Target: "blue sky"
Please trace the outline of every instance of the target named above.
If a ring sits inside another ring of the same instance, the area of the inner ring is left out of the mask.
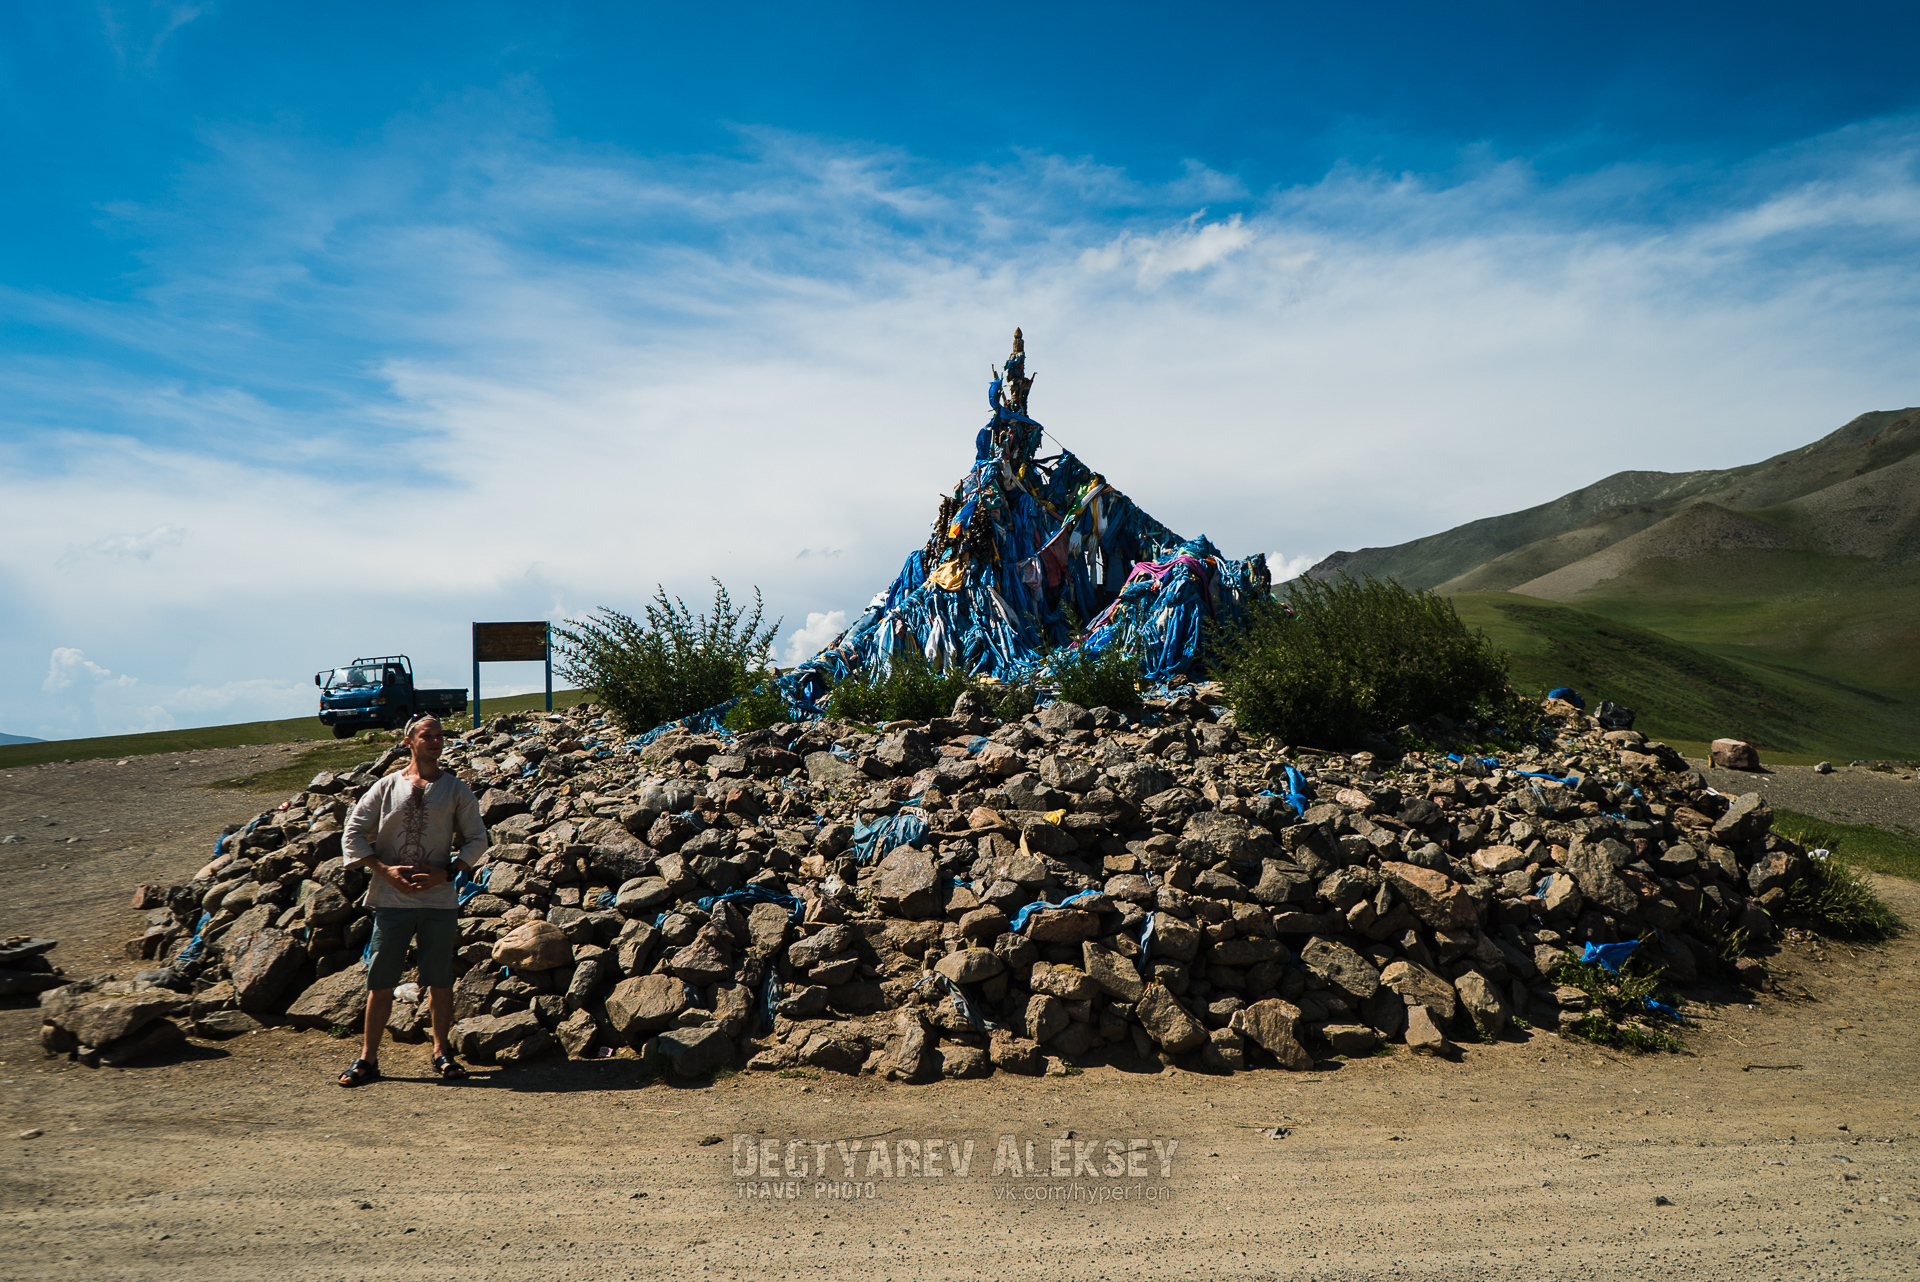
[[[657,582],[699,600],[708,576],[763,588],[796,653],[861,605],[923,538],[935,495],[967,464],[989,365],[1019,323],[1030,337],[1037,414],[1067,443],[1174,528],[1294,562],[1533,504],[1618,469],[1724,467],[1806,442],[1865,410],[1916,403],[1920,117],[1909,59],[1920,23],[1909,6],[1280,6],[810,7],[806,6],[0,4],[0,674],[0,731],[56,737],[297,714],[311,699],[310,672],[365,652],[408,649],[433,679],[463,684],[466,622],[636,607]]]

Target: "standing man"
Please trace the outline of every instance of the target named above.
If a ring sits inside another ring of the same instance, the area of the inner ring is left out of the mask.
[[[338,1076],[339,1086],[353,1087],[379,1079],[378,1053],[393,1003],[393,991],[405,970],[409,945],[415,945],[421,986],[429,993],[435,1071],[445,1080],[465,1077],[465,1069],[455,1061],[447,1039],[451,1023],[455,952],[458,939],[458,902],[454,875],[478,867],[489,843],[476,798],[466,783],[438,766],[445,736],[437,718],[425,715],[409,723],[403,740],[410,753],[409,765],[378,780],[353,808],[342,835],[347,866],[364,865],[373,876],[363,901],[373,912],[365,1028],[360,1057]]]

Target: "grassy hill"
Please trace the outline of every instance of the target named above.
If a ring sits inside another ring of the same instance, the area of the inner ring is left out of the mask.
[[[1881,691],[1845,684],[1789,667],[1716,652],[1649,629],[1576,608],[1508,593],[1469,593],[1451,598],[1464,621],[1483,630],[1510,655],[1516,685],[1535,694],[1563,684],[1577,689],[1592,707],[1605,698],[1634,708],[1640,716],[1635,728],[1692,751],[1719,736],[1743,738],[1762,748],[1770,759],[1920,759],[1920,725],[1913,702]]]
[[[126,757],[159,753],[266,744],[332,740],[334,732],[313,716],[282,720],[125,735],[0,745],[0,769],[60,761]],[[543,708],[544,692],[493,699],[482,698],[483,716]],[[554,691],[556,709],[587,699],[584,691]],[[464,718],[456,718],[452,724],[465,725]]]
[[[1466,615],[1512,652],[1517,677],[1541,689],[1564,683],[1637,707],[1664,738],[1689,741],[1731,733],[1779,750],[1851,757],[1920,757],[1920,410],[1867,413],[1810,445],[1752,465],[1715,472],[1623,473],[1527,511],[1487,519],[1399,546],[1334,554],[1308,572],[1315,577],[1367,573],[1449,595]]]

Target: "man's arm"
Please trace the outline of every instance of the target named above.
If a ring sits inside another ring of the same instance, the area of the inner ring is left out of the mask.
[[[456,794],[453,824],[456,845],[450,859],[470,872],[475,871],[485,862],[489,840],[476,798],[471,788],[461,781],[461,785]]]

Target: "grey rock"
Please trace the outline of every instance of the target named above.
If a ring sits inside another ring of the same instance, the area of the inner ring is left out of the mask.
[[[1103,945],[1088,940],[1082,946],[1083,960],[1087,974],[1101,991],[1118,1001],[1134,1002],[1139,1000],[1146,987],[1131,959]]]
[[[289,1022],[297,1027],[326,1029],[340,1026],[358,1031],[364,1021],[367,994],[365,966],[357,962],[348,968],[318,980],[295,999],[286,1012]]]
[[[1454,986],[1465,1009],[1482,1035],[1490,1038],[1497,1037],[1504,1028],[1509,1018],[1509,1009],[1499,987],[1478,971],[1468,969],[1454,981]]]
[[[1316,936],[1301,950],[1300,961],[1311,971],[1354,998],[1363,1001],[1372,996],[1379,986],[1380,974],[1372,962],[1349,947],[1334,940]]]
[[[992,949],[973,947],[958,950],[942,957],[933,968],[956,983],[969,984],[982,982],[1005,971],[1005,963]]]
[[[637,1033],[667,1028],[688,1005],[683,981],[669,975],[647,975],[625,980],[616,985],[606,1000],[605,1007],[608,1021],[620,1035],[631,1038]]]
[[[1300,1040],[1301,1010],[1291,1003],[1275,997],[1248,1005],[1232,1017],[1230,1026],[1237,1028],[1278,1059],[1281,1067],[1290,1071],[1307,1071],[1313,1067],[1313,1057],[1306,1051]]]
[[[1198,1047],[1208,1037],[1205,1028],[1186,1011],[1166,988],[1156,984],[1148,987],[1136,1005],[1136,1014],[1149,1036],[1164,1049],[1175,1054]]]
[[[1351,1056],[1370,1054],[1379,1044],[1379,1035],[1372,1027],[1362,1024],[1328,1024],[1321,1029],[1321,1034],[1328,1042],[1336,1054]]]
[[[734,1053],[731,1040],[718,1027],[708,1026],[670,1029],[658,1035],[653,1044],[658,1055],[665,1059],[675,1077],[686,1079],[702,1077],[731,1065]]]
[[[909,847],[899,847],[892,852],[880,863],[878,893],[882,908],[889,913],[911,919],[924,919],[938,914],[941,900],[939,874],[932,856],[925,851]]]

